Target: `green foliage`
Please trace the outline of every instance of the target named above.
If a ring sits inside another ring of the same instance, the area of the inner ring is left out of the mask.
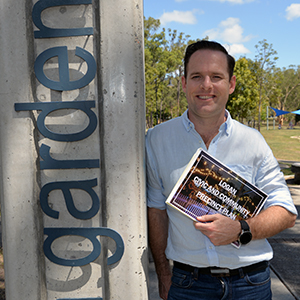
[[[257,105],[259,99],[258,86],[255,75],[253,71],[250,67],[251,61],[243,57],[236,61],[234,74],[236,77],[236,87],[234,93],[230,97],[228,102],[227,107],[231,114],[233,118],[239,119],[241,121],[244,119],[250,119],[255,116],[255,112]]]
[[[146,107],[146,114],[147,128],[151,127],[168,119],[181,115],[187,106],[185,96],[181,87],[181,77],[183,74],[183,60],[185,49],[189,41],[189,36],[170,29],[160,28],[160,21],[150,17],[144,20],[145,36],[145,55]]]
[[[300,75],[300,67],[299,65],[297,69],[295,66],[290,66],[288,69],[284,68],[281,72],[281,80],[278,85],[278,86],[281,90],[281,96],[279,99],[279,105],[280,109],[285,110],[294,110],[297,106],[299,102],[299,97]]]
[[[257,43],[259,44],[254,47],[257,49],[257,53],[254,66],[256,70],[256,78],[258,86],[259,93],[258,112],[258,130],[260,131],[261,122],[262,116],[262,107],[263,103],[266,107],[267,98],[268,100],[267,92],[270,88],[269,82],[270,84],[272,81],[272,74],[275,68],[276,60],[278,59],[277,54],[277,52],[273,49],[273,45],[267,43],[266,39],[262,40]]]

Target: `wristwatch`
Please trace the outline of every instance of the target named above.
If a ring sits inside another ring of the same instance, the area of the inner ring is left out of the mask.
[[[250,230],[250,228],[248,224],[245,220],[239,220],[239,221],[241,225],[241,232],[239,236],[239,242],[243,245],[245,245],[249,243],[252,239],[252,234]]]

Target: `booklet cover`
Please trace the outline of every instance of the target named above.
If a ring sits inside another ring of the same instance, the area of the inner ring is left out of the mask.
[[[246,219],[254,216],[259,213],[265,202],[268,196],[267,194],[246,180],[202,149],[200,147],[196,152],[182,174],[166,201],[167,204],[175,208],[196,222],[196,218],[203,215],[219,213],[229,217],[234,220]]]

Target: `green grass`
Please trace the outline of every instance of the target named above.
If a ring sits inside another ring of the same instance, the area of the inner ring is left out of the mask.
[[[291,170],[291,165],[287,165],[290,167],[286,168],[282,168],[282,170],[281,170],[284,175],[285,176],[294,175],[294,174]]]
[[[283,129],[278,130],[278,126],[273,129],[273,125],[269,126],[269,130],[266,129],[266,125],[261,127],[261,132],[273,152],[275,157],[279,160],[296,161],[300,161],[300,127],[298,126],[293,129],[287,129],[288,125],[284,124]],[[299,138],[292,138],[297,137]]]

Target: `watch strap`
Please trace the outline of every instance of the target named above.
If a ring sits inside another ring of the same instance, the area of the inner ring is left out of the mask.
[[[239,236],[239,242],[243,245],[245,245],[249,243],[252,239],[252,234],[248,223],[244,220],[240,220],[241,228],[241,232]]]
[[[241,225],[241,229],[244,231],[250,231],[250,228],[248,224],[245,220],[239,220],[239,221]]]

